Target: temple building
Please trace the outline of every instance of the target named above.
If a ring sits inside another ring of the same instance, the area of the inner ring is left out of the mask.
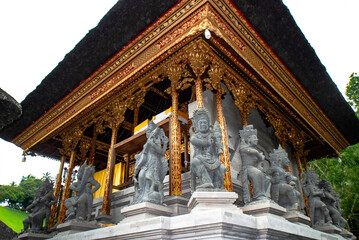
[[[359,121],[333,82],[286,7],[280,0],[253,1],[245,0],[138,0],[134,1],[119,1],[103,18],[95,28],[91,30],[41,83],[21,104],[23,113],[21,117],[0,131],[0,137],[22,148],[25,155],[34,154],[51,158],[61,161],[54,192],[60,203],[52,207],[50,225],[64,223],[66,209],[64,203],[69,196],[73,168],[86,162],[96,167],[95,177],[102,187],[94,196],[93,218],[115,224],[123,220],[119,209],[131,203],[133,195],[134,156],[141,151],[146,139],[145,128],[151,119],[163,128],[169,139],[169,146],[165,156],[169,164],[168,175],[165,179],[165,204],[174,208],[174,215],[186,214],[188,210],[186,205],[191,195],[189,180],[192,147],[189,141],[193,112],[198,107],[205,107],[210,115],[211,124],[217,121],[222,131],[223,153],[220,160],[227,168],[224,181],[225,189],[239,194],[238,205],[243,205],[242,188],[240,181],[241,159],[238,149],[241,143],[239,132],[244,126],[253,125],[258,131],[258,148],[264,155],[266,160],[263,168],[268,168],[269,153],[280,146],[288,153],[290,161],[287,171],[297,177],[296,188],[301,194],[298,208],[306,212],[306,199],[301,190],[300,175],[307,167],[307,162],[324,157],[340,156],[340,152],[348,146],[359,142]],[[66,179],[62,179],[65,161],[70,163]]]

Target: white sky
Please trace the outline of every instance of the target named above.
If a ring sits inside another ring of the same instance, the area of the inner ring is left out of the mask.
[[[1,33],[0,44],[0,87],[11,95],[20,103],[46,76],[85,35],[90,29],[94,28],[107,11],[115,4],[116,0],[64,0],[60,1],[42,0],[13,0],[9,1],[0,1],[0,29]],[[290,10],[300,28],[314,49],[341,92],[344,94],[348,78],[352,72],[359,72],[359,46],[358,42],[359,36],[359,21],[357,15],[359,8],[359,0],[283,0]],[[13,181],[19,184],[21,177],[30,174],[40,178],[44,172],[50,172],[53,177],[58,173],[59,162],[39,157],[28,157],[25,163],[21,162],[22,150],[9,142],[0,139],[0,184],[8,184]]]

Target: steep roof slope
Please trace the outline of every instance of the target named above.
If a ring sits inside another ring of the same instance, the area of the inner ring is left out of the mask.
[[[177,0],[134,0],[128,1],[120,0],[104,17],[99,23],[97,27],[91,30],[42,82],[34,91],[29,94],[21,104],[23,108],[23,114],[20,119],[8,126],[0,132],[0,138],[10,141],[23,131],[34,121],[46,112],[57,102],[69,93],[80,83],[88,77],[109,59],[168,10],[176,4]],[[359,129],[359,121],[352,110],[338,90],[303,34],[296,24],[289,11],[281,0],[232,0],[233,4],[237,7],[276,54],[294,75],[311,96],[351,144],[359,142],[359,137],[357,133]]]

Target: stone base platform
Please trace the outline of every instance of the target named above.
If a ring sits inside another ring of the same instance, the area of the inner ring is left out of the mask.
[[[237,210],[241,212],[242,212],[238,207],[233,204],[237,199],[239,195],[234,192],[203,192],[197,191],[192,194],[192,195],[189,201],[188,202],[188,207],[191,212],[196,211],[203,211],[211,209],[221,208]]]
[[[56,229],[59,233],[55,236],[67,236],[70,234],[87,231],[95,229],[99,228],[98,227],[97,223],[93,222],[84,222],[70,221],[68,222],[67,222],[57,225]]]
[[[285,213],[286,215],[287,210],[276,203],[268,199],[264,199],[266,200],[262,200],[250,203],[242,207],[243,213],[255,216],[266,216],[283,217]]]
[[[289,221],[294,223],[303,224],[309,226],[310,224],[310,218],[297,211],[289,211],[283,215],[284,218]]]
[[[125,218],[120,222],[123,223],[135,221],[136,221],[144,219],[151,218],[158,216],[171,216],[172,212],[171,208],[162,205],[156,204],[149,202],[143,202],[133,205],[131,205],[122,209],[121,208],[121,213]]]
[[[24,233],[19,235],[18,238],[18,239],[25,240],[37,240],[48,239],[54,236],[55,235],[54,233],[48,234],[41,233],[37,233],[27,232],[29,233]]]
[[[333,225],[324,225],[322,226],[315,226],[315,229],[320,231],[332,234],[340,234],[342,232],[341,229]]]
[[[340,235],[344,237],[344,238],[351,239],[356,239],[356,238],[352,233],[345,229],[341,229],[341,231]]]
[[[57,236],[52,239],[65,240],[94,239],[179,239],[268,239],[305,240],[309,239],[328,240],[340,240],[345,239],[338,235],[330,234],[318,231],[308,227],[293,223],[283,219],[269,215],[257,216],[246,215],[235,209],[217,208],[217,209],[194,211],[188,214],[171,217],[156,217],[117,224],[119,225],[63,236]]]

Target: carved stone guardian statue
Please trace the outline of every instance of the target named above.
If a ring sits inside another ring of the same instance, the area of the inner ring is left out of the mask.
[[[211,127],[209,123],[209,112],[204,108],[197,108],[193,114],[193,125],[190,130],[190,142],[194,148],[194,153],[190,163],[191,179],[191,191],[224,191],[224,175],[227,169],[221,162],[219,158],[223,151],[223,146],[221,141],[222,137],[221,130],[217,122]],[[197,187],[197,177],[199,183]]]
[[[164,196],[163,191],[163,181],[168,170],[168,163],[164,156],[167,148],[168,140],[163,130],[151,120],[146,130],[146,134],[147,140],[143,147],[143,151],[135,156],[136,161],[133,179],[135,183],[135,191],[134,204],[144,202],[150,202],[162,205]]]
[[[100,184],[95,180],[93,176],[95,172],[95,166],[87,165],[86,161],[80,168],[78,172],[78,180],[70,185],[70,189],[76,192],[76,196],[69,198],[65,200],[65,205],[67,209],[66,214],[66,221],[70,220],[85,221],[90,221],[91,214],[92,210],[93,198],[93,194],[100,188]],[[94,188],[91,187],[94,186]]]
[[[271,178],[271,187],[270,189],[271,199],[289,211],[297,211],[297,205],[300,194],[297,190],[293,188],[295,185],[295,181],[298,179],[285,170],[289,163],[288,155],[284,149],[280,145],[278,149],[274,149],[272,153],[269,154],[269,158],[271,166],[267,171],[267,173]]]
[[[56,203],[57,200],[53,194],[53,184],[47,177],[38,190],[37,189],[34,199],[34,201],[25,209],[30,212],[27,218],[23,222],[24,228],[21,232],[46,232],[48,227],[49,220],[51,212],[51,206]],[[43,227],[44,218],[45,220],[45,227]],[[29,229],[30,226],[30,231]]]
[[[320,200],[326,204],[328,211],[329,209],[329,214],[331,218],[334,225],[340,228],[344,229],[346,224],[347,224],[346,220],[341,216],[342,211],[343,211],[340,207],[340,202],[339,195],[337,192],[333,191],[330,182],[324,179],[319,181],[319,187],[323,192],[324,193]]]
[[[246,204],[250,202],[255,201],[267,199],[266,192],[268,188],[270,182],[269,177],[266,176],[263,169],[262,164],[265,158],[263,153],[259,152],[256,148],[258,141],[257,134],[257,130],[253,128],[253,125],[243,126],[243,130],[239,131],[241,139],[242,139],[240,149],[239,149],[242,160],[241,178],[243,189],[243,195],[244,203]],[[253,188],[253,197],[251,200],[249,184],[249,180],[252,184]]]
[[[332,223],[331,218],[329,214],[329,211],[326,204],[320,199],[325,196],[323,190],[318,188],[319,179],[318,176],[313,169],[311,169],[301,174],[301,182],[304,193],[308,199],[309,213],[312,225],[313,229],[314,228],[326,225],[331,225]]]

